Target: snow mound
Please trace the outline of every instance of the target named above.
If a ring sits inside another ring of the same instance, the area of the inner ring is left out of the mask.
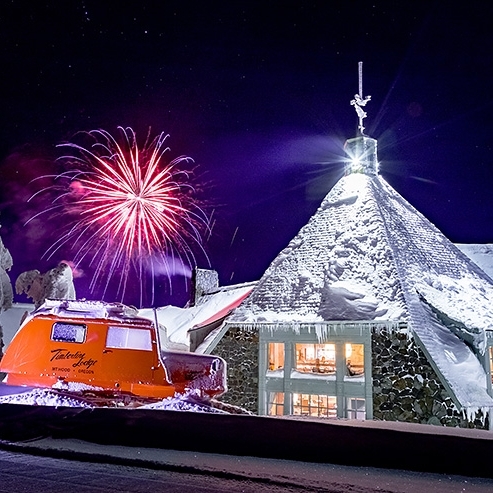
[[[60,380],[52,386],[53,389],[66,390],[71,392],[94,391],[100,391],[105,390],[101,387],[97,387],[80,382],[69,382],[62,380]]]
[[[36,406],[83,408],[106,407],[110,406],[98,406],[91,404],[90,399],[82,397],[79,399],[73,395],[64,395],[63,390],[74,392],[88,390],[98,390],[97,388],[78,383],[70,382],[70,388],[64,387],[58,387],[61,391],[49,389],[36,388],[26,392],[15,394],[0,396],[0,404],[14,404]],[[183,411],[205,413],[231,414],[226,411],[213,407],[210,401],[205,398],[200,397],[196,392],[191,391],[184,394],[175,394],[175,396],[167,398],[155,403],[140,406],[131,408],[139,409]]]
[[[0,404],[16,404],[36,406],[67,407],[75,407],[90,408],[95,407],[90,404],[72,397],[62,395],[55,391],[48,389],[33,389],[33,390],[19,394],[8,395],[0,397]]]
[[[230,414],[225,411],[212,407],[210,401],[202,398],[194,392],[190,392],[185,394],[177,394],[173,397],[169,397],[159,402],[142,406],[138,408],[141,409],[168,410],[181,411],[185,411],[205,413],[209,413]]]

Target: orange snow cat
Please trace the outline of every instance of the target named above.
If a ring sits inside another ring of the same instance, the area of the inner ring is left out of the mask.
[[[226,368],[224,360],[215,356],[160,350],[159,332],[151,321],[138,316],[136,310],[121,304],[85,301],[47,300],[43,305],[26,318],[8,347],[0,363],[0,372],[7,373],[5,384],[49,388],[54,385],[75,382],[108,390],[129,393],[137,396],[160,399],[193,389],[205,396],[218,396],[226,391]]]

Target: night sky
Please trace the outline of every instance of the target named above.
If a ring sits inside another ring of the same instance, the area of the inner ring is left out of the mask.
[[[198,266],[217,269],[222,285],[257,280],[279,252],[314,213],[323,198],[343,172],[343,142],[357,134],[357,117],[350,101],[358,90],[358,61],[364,61],[364,94],[373,96],[366,108],[366,134],[378,139],[381,173],[391,185],[456,243],[493,243],[493,158],[492,154],[493,70],[493,8],[488,2],[470,1],[454,7],[451,2],[277,1],[223,2],[161,1],[2,1],[0,7],[0,61],[2,69],[0,100],[0,235],[13,257],[12,281],[24,270],[37,269],[44,271],[73,256],[68,248],[58,258],[42,259],[43,252],[60,234],[64,218],[24,225],[39,210],[26,200],[46,181],[32,179],[57,172],[60,143],[72,140],[76,132],[101,128],[115,133],[118,126],[131,126],[142,139],[148,131],[169,133],[170,158],[188,154],[196,164],[193,180],[198,199],[215,222],[211,234],[203,243],[209,259],[197,251]],[[175,277],[171,294],[163,277],[158,277],[155,305],[182,304],[189,298],[186,279]],[[100,292],[88,293],[91,268],[82,264],[84,276],[76,280],[77,295],[98,299]],[[130,290],[126,303],[137,303]],[[113,302],[111,290],[105,298]]]

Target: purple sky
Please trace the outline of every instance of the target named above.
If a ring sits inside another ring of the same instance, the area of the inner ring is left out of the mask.
[[[455,8],[448,2],[315,1],[311,2],[191,2],[9,1],[0,9],[0,52],[2,69],[0,163],[0,235],[14,257],[13,281],[21,271],[37,268],[43,271],[70,257],[68,250],[58,259],[41,260],[42,253],[57,236],[64,218],[37,226],[22,226],[35,211],[25,202],[38,185],[29,183],[34,177],[56,171],[57,144],[72,139],[77,131],[101,128],[115,133],[118,125],[133,127],[143,138],[151,125],[153,133],[169,132],[170,157],[187,154],[197,163],[196,182],[205,207],[217,219],[211,236],[204,244],[212,267],[219,271],[221,284],[257,280],[277,254],[307,221],[342,172],[343,141],[356,135],[357,117],[349,103],[358,89],[357,63],[364,61],[364,95],[371,94],[365,132],[378,140],[382,174],[398,191],[455,242],[493,242],[492,97],[493,60],[492,6],[474,1]],[[157,278],[157,304],[183,303],[187,298],[184,279],[174,279],[171,297],[163,278]],[[83,265],[86,276],[75,281],[79,296],[99,297],[86,291],[91,269]],[[199,255],[199,265],[207,268],[207,261]],[[131,294],[125,302],[136,303]]]

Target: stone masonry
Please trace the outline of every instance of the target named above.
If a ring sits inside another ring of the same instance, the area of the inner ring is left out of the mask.
[[[259,361],[259,338],[258,331],[250,331],[236,327],[230,327],[214,350],[214,354],[221,357],[227,362],[228,392],[219,399],[226,403],[241,407],[254,413],[258,413],[258,383]]]
[[[458,411],[454,403],[421,350],[413,339],[402,333],[391,333],[386,331],[372,333],[373,418],[379,420],[400,421],[456,427],[487,428],[487,424],[481,418],[481,413],[477,414],[473,422],[469,422],[463,414]]]

